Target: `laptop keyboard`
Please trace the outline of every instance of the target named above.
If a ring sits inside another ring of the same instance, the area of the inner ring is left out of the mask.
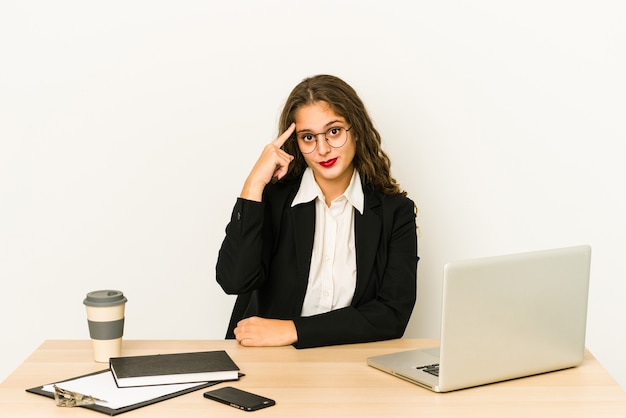
[[[418,367],[416,367],[417,370],[421,370],[425,372],[438,377],[439,375],[439,364],[431,364],[433,365],[429,365]]]

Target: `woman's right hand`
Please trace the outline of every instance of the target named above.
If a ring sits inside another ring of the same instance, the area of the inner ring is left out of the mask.
[[[280,148],[289,138],[295,130],[295,123],[292,123],[278,138],[266,146],[248,176],[244,184],[240,197],[249,200],[258,201],[262,201],[262,194],[265,187],[274,177],[280,179],[287,173],[288,167],[294,157]]]

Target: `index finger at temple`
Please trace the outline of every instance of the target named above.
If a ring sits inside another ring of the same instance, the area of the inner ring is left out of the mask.
[[[295,130],[295,123],[292,123],[277,139],[273,141],[273,144],[278,147],[280,147],[288,140]]]

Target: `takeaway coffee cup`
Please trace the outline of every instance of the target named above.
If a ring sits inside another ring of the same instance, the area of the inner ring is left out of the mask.
[[[94,361],[108,363],[110,357],[120,357],[124,324],[124,312],[127,299],[120,290],[99,290],[89,292],[83,302],[86,307],[89,330],[94,352]]]

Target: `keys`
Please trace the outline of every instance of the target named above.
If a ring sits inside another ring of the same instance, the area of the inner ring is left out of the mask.
[[[433,365],[429,365],[418,367],[416,367],[417,370],[421,370],[425,372],[438,377],[439,373],[439,364],[431,364]]]

